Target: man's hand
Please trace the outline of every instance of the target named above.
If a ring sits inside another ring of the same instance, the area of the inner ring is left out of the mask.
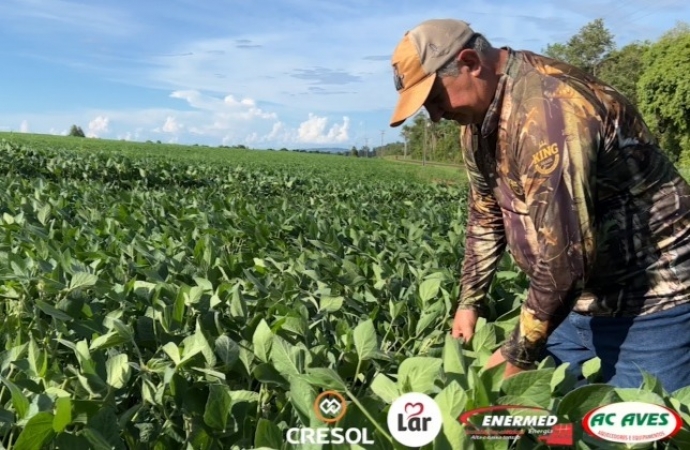
[[[489,369],[498,365],[504,362],[506,363],[504,371],[504,379],[508,378],[513,375],[523,372],[526,369],[522,369],[506,361],[501,352],[500,348],[494,352],[485,365],[485,369]]]
[[[478,312],[473,309],[458,309],[455,315],[452,326],[452,336],[455,338],[462,338],[466,342],[470,340],[474,334],[476,325],[478,318]]]

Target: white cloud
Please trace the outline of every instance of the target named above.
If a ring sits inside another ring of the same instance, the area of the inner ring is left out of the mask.
[[[29,124],[27,120],[23,120],[21,123],[20,128],[20,132],[23,133],[28,133],[30,132],[30,128]]]
[[[176,134],[180,132],[184,127],[184,126],[177,121],[175,117],[171,116],[168,116],[165,121],[162,127],[156,128],[152,131],[157,132],[161,132],[165,133]]]
[[[99,137],[104,134],[109,132],[109,128],[110,118],[103,116],[99,116],[89,122],[88,126],[88,130],[87,137]]]
[[[0,23],[4,23],[20,31],[35,33],[46,32],[56,29],[72,32],[83,30],[92,34],[126,36],[139,31],[142,27],[136,17],[120,8],[92,4],[96,2],[80,2],[64,0],[3,0],[0,4]]]
[[[330,144],[347,142],[350,139],[348,134],[350,121],[348,117],[343,117],[343,124],[333,124],[330,129],[326,130],[328,121],[328,117],[318,117],[310,112],[309,119],[301,123],[298,129],[298,142],[313,144]]]

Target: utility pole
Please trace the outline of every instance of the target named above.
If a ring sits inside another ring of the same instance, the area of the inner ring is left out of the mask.
[[[427,122],[424,127],[424,144],[422,147],[422,165],[425,166],[426,164],[426,148],[428,144],[429,140],[428,138],[427,140],[427,131],[431,125],[431,122]]]
[[[381,130],[381,146],[379,151],[379,155],[378,156],[382,157],[383,155],[384,138],[385,130]]]
[[[403,131],[404,143],[404,159],[408,158],[407,157],[408,136],[408,133],[405,131]]]

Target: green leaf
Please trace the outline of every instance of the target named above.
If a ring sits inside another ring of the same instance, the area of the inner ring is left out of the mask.
[[[225,386],[217,384],[211,384],[209,387],[209,393],[204,414],[204,421],[208,426],[217,430],[224,431],[227,425],[227,421],[232,401],[229,390]]]
[[[28,352],[28,358],[31,369],[34,372],[36,376],[41,378],[45,377],[47,370],[47,353],[40,350],[32,336],[29,341]]]
[[[422,282],[419,288],[419,294],[422,301],[426,303],[428,301],[434,298],[438,295],[440,288],[441,283],[441,279],[435,278],[430,278]]]
[[[637,388],[616,388],[615,392],[620,400],[625,402],[630,401],[636,401],[655,404],[657,405],[666,406],[666,403],[663,397],[653,392]]]
[[[570,363],[563,363],[555,368],[550,385],[551,392],[564,394],[572,390],[575,386],[577,382],[577,377],[569,371]]]
[[[497,342],[496,330],[494,324],[486,324],[474,334],[471,341],[472,349],[476,352],[483,350],[493,351],[496,346]]]
[[[215,351],[223,363],[225,370],[230,370],[239,359],[240,351],[238,344],[226,335],[220,335],[215,342]]]
[[[675,391],[671,393],[671,396],[676,399],[682,404],[690,408],[690,386],[686,386]]]
[[[667,394],[664,390],[662,385],[659,379],[655,376],[646,371],[641,370],[643,378],[643,382],[640,388],[642,390],[652,392],[660,396],[667,396]]]
[[[93,286],[97,283],[98,279],[96,275],[84,272],[78,272],[73,275],[70,281],[69,288],[68,286],[69,291],[77,289],[89,287]]]
[[[575,389],[564,396],[559,403],[557,411],[558,416],[562,417],[572,422],[581,421],[587,412],[599,406],[616,402],[618,397],[613,386],[602,384],[591,384]]]
[[[12,404],[17,414],[20,419],[25,418],[28,411],[29,411],[30,403],[28,399],[24,394],[21,389],[12,382],[5,378],[0,375],[0,380],[5,384],[10,391],[11,394]]]
[[[453,381],[434,397],[434,399],[438,404],[442,412],[457,421],[457,420],[464,410],[468,399],[467,395],[460,385],[457,382]]]
[[[179,347],[172,342],[167,342],[161,349],[171,358],[175,365],[179,365],[181,361]]]
[[[276,335],[273,339],[270,356],[270,360],[278,372],[287,379],[291,376],[295,376],[300,374],[300,372],[295,361],[292,356],[292,352],[293,346],[291,345],[282,338]]]
[[[453,381],[444,388],[434,399],[438,404],[442,413],[443,425],[442,432],[436,439],[434,449],[445,450],[463,450],[470,447],[469,440],[464,432],[464,427],[459,423],[458,418],[465,409],[468,399],[467,395],[457,382]]]
[[[346,389],[346,384],[336,372],[329,368],[308,368],[305,375],[300,376],[311,385],[321,387],[321,388],[337,390],[341,391]]]
[[[492,400],[494,396],[488,387],[485,386],[479,374],[477,373],[478,369],[475,365],[468,370],[468,382],[472,389],[474,394],[472,400],[474,400],[474,407],[481,407],[490,406],[493,404]]]
[[[372,320],[368,319],[359,323],[355,328],[353,334],[354,344],[358,354],[360,361],[371,359],[375,357],[378,352],[378,348],[376,332]]]
[[[415,331],[415,335],[421,336],[427,333],[430,328],[439,322],[441,318],[445,316],[445,306],[443,302],[437,301],[425,307],[420,316]]]
[[[131,369],[127,354],[122,353],[111,357],[106,361],[107,383],[112,387],[116,389],[120,389],[126,386],[129,380],[131,373]]]
[[[374,378],[371,383],[370,388],[374,394],[375,394],[390,405],[394,400],[402,395],[400,390],[395,382],[386,376],[385,374],[379,373]]]
[[[20,434],[13,449],[18,450],[43,450],[55,436],[55,432],[53,428],[54,417],[52,413],[46,412],[39,412],[29,419],[26,425]]]
[[[265,363],[269,362],[269,356],[272,344],[273,334],[270,328],[264,319],[261,319],[253,335],[253,340],[252,338],[254,353],[258,359]]]
[[[60,397],[56,399],[55,404],[56,408],[52,426],[54,431],[58,433],[63,432],[68,425],[72,422],[72,403],[71,398],[67,397]]]
[[[320,310],[322,311],[331,313],[339,311],[342,307],[344,302],[344,297],[340,296],[336,297],[325,296],[320,298]]]
[[[402,389],[404,383],[408,382],[412,391],[427,394],[433,393],[436,389],[435,382],[440,376],[442,363],[442,359],[429,357],[413,357],[405,359],[400,365],[398,373],[398,386]]]
[[[89,418],[87,424],[86,428],[82,431],[82,435],[87,438],[93,447],[99,448],[107,448],[111,450],[125,450],[125,446],[120,436],[120,429],[118,419],[112,406],[101,406],[94,415]],[[100,447],[104,442],[107,447]]]
[[[252,372],[252,376],[257,380],[262,383],[273,386],[278,386],[283,387],[288,385],[288,381],[271,365],[266,363],[261,363],[254,368]]]
[[[111,348],[128,342],[128,340],[122,336],[119,332],[115,330],[111,330],[105,334],[98,337],[92,341],[89,347],[90,350],[101,350]]]
[[[601,361],[599,357],[595,357],[585,362],[582,366],[582,373],[585,378],[590,382],[594,382],[598,376],[601,368]]]
[[[502,384],[502,390],[508,395],[527,398],[544,408],[548,408],[551,400],[551,392],[550,385],[555,369],[540,369],[521,372],[504,380]]]
[[[443,350],[443,371],[447,374],[452,373],[462,375],[466,374],[467,364],[464,358],[462,346],[460,340],[453,337],[447,333]]]
[[[256,448],[264,447],[277,450],[281,449],[283,446],[283,434],[279,428],[269,420],[262,418],[260,418],[257,425],[254,444]]]
[[[35,300],[35,305],[44,313],[58,320],[66,322],[71,321],[72,317],[66,313],[41,300]]]
[[[314,389],[301,377],[292,377],[290,381],[290,388],[289,395],[291,404],[293,405],[304,427],[305,426],[309,426],[315,417],[313,407],[316,396]]]
[[[500,391],[504,381],[505,364],[500,364],[491,368],[483,370],[483,371],[479,376],[481,382],[489,391],[494,392],[498,392]]]
[[[92,450],[112,450],[112,447],[109,441],[105,438],[101,432],[91,427],[87,427],[82,431],[81,435],[86,438],[90,445]]]

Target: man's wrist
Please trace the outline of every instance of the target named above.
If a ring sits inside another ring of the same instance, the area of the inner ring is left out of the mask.
[[[456,311],[467,310],[473,311],[477,312],[479,316],[484,316],[486,312],[486,307],[483,303],[476,301],[471,302],[465,301],[460,301],[457,306]]]
[[[529,370],[534,369],[537,365],[536,361],[531,361],[523,358],[519,358],[513,348],[506,343],[500,349],[500,351],[506,361],[512,365],[519,368],[523,370]]]

